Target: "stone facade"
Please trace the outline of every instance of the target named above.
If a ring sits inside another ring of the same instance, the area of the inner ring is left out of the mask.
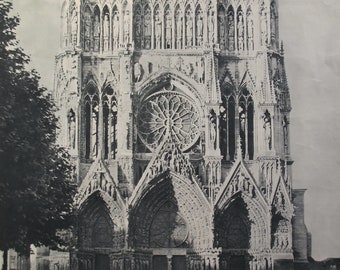
[[[303,219],[303,192],[292,190],[291,160],[289,143],[290,99],[285,71],[283,47],[279,44],[278,5],[277,0],[196,0],[192,1],[130,0],[67,0],[61,5],[61,52],[56,56],[54,96],[59,107],[60,128],[59,143],[69,149],[76,167],[75,178],[79,185],[79,191],[76,201],[78,208],[77,250],[71,256],[71,269],[88,270],[116,270],[181,269],[200,270],[237,269],[292,269],[294,262],[307,263],[309,237]],[[294,217],[294,204],[297,209]]]

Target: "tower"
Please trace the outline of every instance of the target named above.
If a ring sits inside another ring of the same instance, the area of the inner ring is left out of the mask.
[[[157,1],[141,0],[127,1],[67,0],[61,4],[61,21],[60,52],[56,57],[55,87],[54,94],[59,109],[60,127],[59,142],[68,148],[76,165],[76,175],[79,191],[75,199],[78,209],[77,247],[71,261],[72,269],[86,270],[95,269],[147,270],[152,269],[206,269],[292,269],[294,263],[305,263],[308,255],[308,234],[303,221],[303,190],[294,191],[292,187],[291,159],[289,141],[289,129],[291,105],[284,63],[284,51],[279,41],[278,4],[276,0],[233,0]],[[294,218],[294,203],[297,210]]]

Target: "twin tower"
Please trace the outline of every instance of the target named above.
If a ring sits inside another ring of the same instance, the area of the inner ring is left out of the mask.
[[[75,177],[80,189],[75,200],[78,208],[77,245],[71,259],[71,270],[246,270],[293,269],[294,265],[303,266],[310,254],[309,235],[304,224],[303,196],[304,190],[293,190],[289,139],[291,106],[284,63],[284,52],[279,40],[278,13],[278,0],[66,0],[61,7],[60,53],[56,56],[54,97],[59,108],[60,126],[59,143],[68,148],[76,166]]]

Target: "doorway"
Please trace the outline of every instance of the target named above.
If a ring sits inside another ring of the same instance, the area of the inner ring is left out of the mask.
[[[173,256],[172,259],[172,270],[186,270],[186,256]]]
[[[95,257],[95,270],[110,270],[110,263],[109,256],[107,255],[97,254]]]
[[[232,256],[230,260],[230,269],[235,270],[243,270],[247,269],[246,266],[246,261],[244,256]]]

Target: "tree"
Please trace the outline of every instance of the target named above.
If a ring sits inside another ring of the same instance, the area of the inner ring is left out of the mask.
[[[4,250],[4,270],[6,266],[7,250],[12,248],[21,253],[28,253],[30,244],[46,246],[64,244],[57,231],[68,228],[72,224],[73,210],[73,200],[76,190],[76,186],[72,181],[72,166],[67,152],[56,144],[57,120],[55,113],[55,106],[50,95],[45,88],[39,86],[40,76],[34,71],[28,71],[26,67],[30,60],[18,45],[15,33],[15,29],[19,22],[18,16],[8,16],[13,4],[9,2],[0,0],[0,250]]]

